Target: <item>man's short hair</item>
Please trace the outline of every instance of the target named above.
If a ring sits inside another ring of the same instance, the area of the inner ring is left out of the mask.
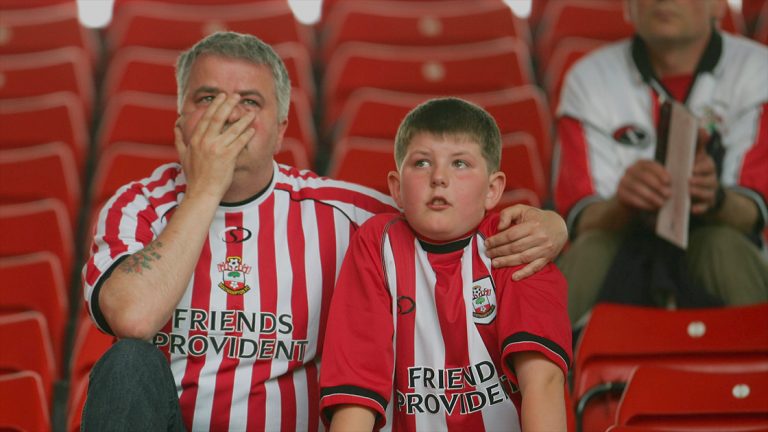
[[[401,168],[408,147],[415,134],[426,132],[436,136],[452,135],[457,136],[464,136],[480,144],[482,154],[487,163],[489,172],[499,171],[501,152],[501,135],[498,127],[493,117],[482,108],[465,100],[453,97],[446,97],[428,100],[414,108],[405,116],[398,129],[395,140],[395,158],[397,169]]]
[[[181,109],[191,70],[196,60],[203,55],[214,55],[228,58],[245,60],[255,64],[264,65],[270,68],[274,79],[278,109],[278,121],[287,119],[290,101],[291,83],[285,66],[282,60],[270,46],[258,38],[252,35],[233,32],[216,32],[201,40],[188,50],[180,54],[176,63],[177,101],[179,109]]]

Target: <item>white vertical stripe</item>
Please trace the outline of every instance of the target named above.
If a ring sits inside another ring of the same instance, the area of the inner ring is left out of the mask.
[[[392,302],[391,306],[393,326],[393,334],[397,335],[397,326],[398,318],[397,301],[398,297],[397,286],[397,271],[389,235],[384,238],[383,247],[383,255],[385,272]],[[392,374],[392,391],[389,402],[385,411],[387,422],[381,431],[388,432],[392,430],[392,426],[394,415],[394,407],[397,402],[395,391],[394,382],[395,369],[393,366]],[[397,337],[392,339],[393,365],[395,365],[397,357]]]
[[[415,259],[415,298],[416,308],[414,346],[414,366],[419,367],[423,366],[441,370],[445,368],[445,347],[439,322],[435,299],[436,276],[429,262],[427,253],[418,245],[418,241],[414,237]],[[447,430],[447,425],[445,417],[442,413],[438,415],[415,415],[416,430]],[[416,391],[424,394],[429,393],[434,393],[435,389],[428,389],[418,385]]]
[[[319,331],[320,312],[322,300],[322,259],[320,253],[320,247],[316,214],[314,201],[308,200],[301,203],[301,214],[305,245],[305,269],[307,292],[308,315],[307,320],[307,337],[310,342],[307,349],[305,359],[314,358],[317,350]]]
[[[243,310],[256,313],[256,319],[255,332],[250,332],[247,328],[243,329],[242,337],[258,343],[260,323],[258,313],[261,309],[259,284],[260,270],[258,265],[259,259],[258,236],[260,228],[260,220],[258,216],[258,206],[248,206],[243,216],[243,224],[252,231],[250,239],[242,243],[243,251],[243,263],[251,267],[251,271],[246,276],[247,284],[252,288],[243,297]],[[254,359],[241,359],[240,364],[235,371],[232,400],[230,411],[230,430],[245,430],[248,418],[248,403],[250,394]]]
[[[308,418],[308,405],[307,396],[308,392],[306,368],[303,366],[295,370],[292,379],[295,390],[296,406],[296,418],[295,431],[304,431],[308,430],[309,419]],[[311,419],[313,423],[316,423],[316,419]]]

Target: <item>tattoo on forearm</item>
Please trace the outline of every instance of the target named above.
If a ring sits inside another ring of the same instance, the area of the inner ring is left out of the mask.
[[[152,268],[151,263],[161,258],[158,248],[162,246],[162,242],[157,241],[150,244],[143,249],[126,258],[120,266],[120,269],[125,273],[132,273],[141,274],[144,269],[148,270]]]

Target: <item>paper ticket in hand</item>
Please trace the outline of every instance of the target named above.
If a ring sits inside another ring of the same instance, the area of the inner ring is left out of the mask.
[[[698,120],[684,105],[674,101],[666,101],[662,107],[657,134],[657,140],[656,159],[663,164],[671,177],[671,196],[664,204],[659,211],[656,224],[656,234],[683,249],[687,249],[688,241],[689,216],[691,204],[689,189],[689,179],[692,173],[696,147],[698,127]]]

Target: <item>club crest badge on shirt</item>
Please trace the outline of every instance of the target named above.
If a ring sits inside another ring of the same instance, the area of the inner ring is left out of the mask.
[[[226,258],[225,262],[218,264],[218,269],[222,274],[222,281],[218,285],[221,289],[230,294],[236,295],[240,295],[244,294],[250,290],[250,287],[247,285],[246,276],[251,270],[251,266],[243,265],[241,257],[231,256]]]
[[[492,322],[496,316],[497,304],[494,285],[490,277],[487,277],[473,282],[472,289],[472,298],[473,318],[476,323],[483,324],[488,324]]]

